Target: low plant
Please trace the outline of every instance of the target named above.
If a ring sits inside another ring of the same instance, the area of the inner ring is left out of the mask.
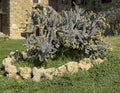
[[[72,50],[76,51],[76,53],[81,54],[79,55],[84,54],[89,57],[94,59],[99,57],[100,58],[104,58],[107,54],[109,50],[109,44],[108,44],[105,42],[104,42],[102,34],[103,34],[105,30],[108,26],[105,19],[103,15],[96,14],[92,11],[84,11],[86,10],[79,8],[76,4],[75,9],[75,10],[70,9],[70,11],[62,11],[61,15],[57,14],[51,7],[45,7],[38,5],[32,8],[34,9],[28,14],[28,18],[26,24],[25,30],[26,32],[30,32],[30,34],[26,33],[28,37],[27,37],[26,41],[26,45],[28,48],[29,59],[30,58],[35,58],[39,59],[40,62],[46,61],[51,58],[53,58],[58,54],[60,53],[63,48],[67,48],[69,51]]]

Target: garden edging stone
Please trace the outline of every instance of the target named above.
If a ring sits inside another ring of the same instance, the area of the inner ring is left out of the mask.
[[[15,52],[11,52],[8,56],[7,58],[3,59],[2,64],[4,66],[4,70],[6,74],[6,76],[18,79],[20,79],[20,77],[23,79],[32,79],[32,80],[37,82],[41,81],[41,79],[45,78],[51,80],[56,76],[62,76],[68,73],[72,73],[71,74],[79,72],[79,70],[88,70],[92,67],[94,66],[93,63],[96,64],[100,64],[104,62],[105,61],[99,58],[95,60],[91,60],[90,58],[83,58],[85,59],[78,61],[80,62],[71,61],[57,68],[48,68],[46,69],[42,67],[41,68],[33,67],[35,68],[25,67],[20,67],[18,68],[14,65],[15,59],[16,61],[15,56]],[[21,53],[23,57],[23,61],[25,59],[27,59],[27,55],[25,51],[22,51]]]

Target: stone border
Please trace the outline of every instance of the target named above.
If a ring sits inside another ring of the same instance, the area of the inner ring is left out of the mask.
[[[24,59],[27,59],[27,52],[23,51],[21,52],[15,51],[17,52],[11,52],[8,56],[8,57],[3,60],[2,63],[2,64],[4,67],[5,74],[6,76],[18,79],[22,78],[23,79],[32,79],[34,81],[38,82],[43,78],[49,79],[51,80],[56,76],[62,76],[68,73],[72,73],[71,74],[79,72],[81,70],[89,70],[92,66],[93,68],[94,64],[99,64],[105,61],[103,61],[103,60],[99,58],[95,60],[91,60],[90,58],[85,58],[82,60],[80,60],[80,62],[71,61],[57,68],[52,68],[44,69],[43,67],[39,68],[35,67],[34,68],[26,67],[18,67],[18,68],[14,65],[12,64],[17,60],[15,55],[16,53],[19,54],[20,57],[16,57],[18,58],[22,58],[21,57]]]

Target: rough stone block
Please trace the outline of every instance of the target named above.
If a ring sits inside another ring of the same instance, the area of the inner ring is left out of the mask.
[[[6,58],[2,61],[3,66],[8,66],[12,64],[13,60],[12,58],[8,57]]]
[[[23,51],[21,53],[23,57],[24,60],[28,58],[27,52]]]
[[[80,62],[79,65],[79,69],[86,70],[88,70],[93,66],[92,63]]]
[[[13,77],[17,74],[17,70],[16,66],[12,65],[7,65],[6,67],[5,65],[5,70],[8,74],[8,76]]]
[[[31,70],[32,72],[31,68],[27,67],[20,67],[18,68],[20,76],[25,79],[27,79],[31,78]]]
[[[65,65],[68,71],[68,72],[73,73],[74,73],[78,72],[79,68],[78,70],[78,63],[73,61],[71,62],[69,62],[66,64]]]
[[[32,71],[33,76],[32,80],[33,78],[33,81],[40,81],[43,76],[44,78],[45,69],[43,68],[37,69],[39,68],[34,67]]]
[[[68,72],[65,65],[61,65],[63,66],[58,67],[54,73],[56,76],[62,76],[66,73],[68,73]]]

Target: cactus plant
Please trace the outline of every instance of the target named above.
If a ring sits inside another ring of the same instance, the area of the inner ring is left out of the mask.
[[[29,49],[29,53],[28,53],[30,58],[36,57],[38,58],[40,62],[45,61],[47,61],[47,59],[55,57],[57,51],[59,51],[62,47],[60,46],[66,47],[72,49],[77,49],[80,55],[82,53],[87,55],[91,58],[99,58],[97,57],[103,58],[106,56],[109,49],[109,46],[103,41],[102,36],[107,26],[106,21],[102,15],[95,14],[93,11],[84,11],[86,10],[79,8],[76,4],[75,6],[75,10],[70,9],[69,11],[62,11],[61,15],[57,14],[53,9],[49,7],[45,7],[38,5],[33,8],[32,12],[27,15],[29,16],[28,19],[29,19],[26,25],[26,29],[24,29],[28,32],[29,32],[33,33],[29,35],[28,36],[26,40],[26,44]]]

